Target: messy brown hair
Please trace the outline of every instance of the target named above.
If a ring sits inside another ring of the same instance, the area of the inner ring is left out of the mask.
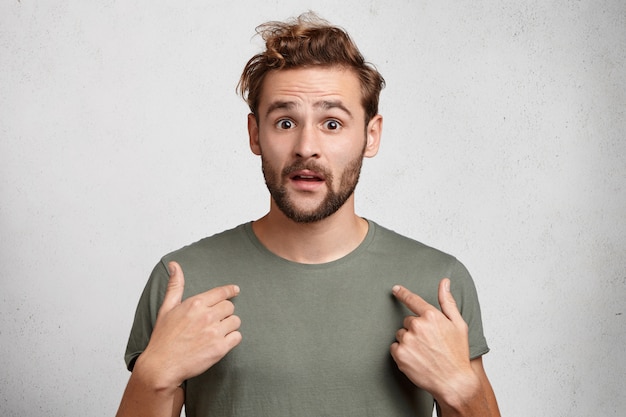
[[[257,116],[258,105],[265,76],[271,71],[315,66],[330,67],[340,67],[353,70],[360,80],[362,101],[367,123],[378,113],[378,105],[380,92],[385,84],[383,77],[371,64],[367,63],[355,44],[345,30],[332,25],[311,12],[285,22],[272,21],[258,26],[255,31],[265,40],[266,50],[252,57],[245,66],[237,87],[238,91],[246,101],[252,113]]]

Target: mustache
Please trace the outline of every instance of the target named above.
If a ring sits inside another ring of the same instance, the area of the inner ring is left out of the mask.
[[[294,172],[303,170],[307,170],[315,172],[323,175],[326,180],[332,179],[332,173],[322,166],[314,162],[306,162],[298,161],[286,167],[282,171],[282,176],[288,176]]]

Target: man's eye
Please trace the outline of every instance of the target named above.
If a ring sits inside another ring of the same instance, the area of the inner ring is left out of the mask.
[[[277,128],[284,130],[292,129],[295,125],[294,122],[288,119],[281,119],[276,123]]]
[[[341,128],[341,123],[336,120],[329,120],[324,123],[325,128],[329,130],[337,130]]]

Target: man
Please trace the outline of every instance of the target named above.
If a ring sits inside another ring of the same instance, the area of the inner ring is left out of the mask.
[[[252,58],[245,67],[238,87],[252,109],[248,119],[250,149],[261,157],[263,173],[271,196],[269,212],[263,218],[202,240],[165,256],[154,270],[140,300],[125,357],[132,373],[117,416],[179,416],[183,405],[188,416],[431,416],[435,400],[442,416],[499,416],[496,400],[480,359],[488,349],[482,333],[480,311],[471,276],[455,258],[399,235],[355,214],[354,194],[363,158],[377,155],[382,129],[382,118],[378,113],[378,97],[385,80],[366,62],[346,33],[309,13],[289,22],[271,22],[258,28],[268,49]]]

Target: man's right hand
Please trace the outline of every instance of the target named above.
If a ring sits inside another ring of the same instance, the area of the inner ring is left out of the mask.
[[[154,385],[157,390],[177,388],[184,380],[201,374],[220,360],[241,341],[242,337],[238,330],[241,323],[240,318],[234,315],[234,306],[230,299],[239,294],[239,286],[229,285],[215,288],[182,301],[184,286],[184,274],[179,264],[171,261],[168,265],[170,276],[163,303],[159,310],[154,329],[148,345],[145,350],[139,357],[136,364]]]

